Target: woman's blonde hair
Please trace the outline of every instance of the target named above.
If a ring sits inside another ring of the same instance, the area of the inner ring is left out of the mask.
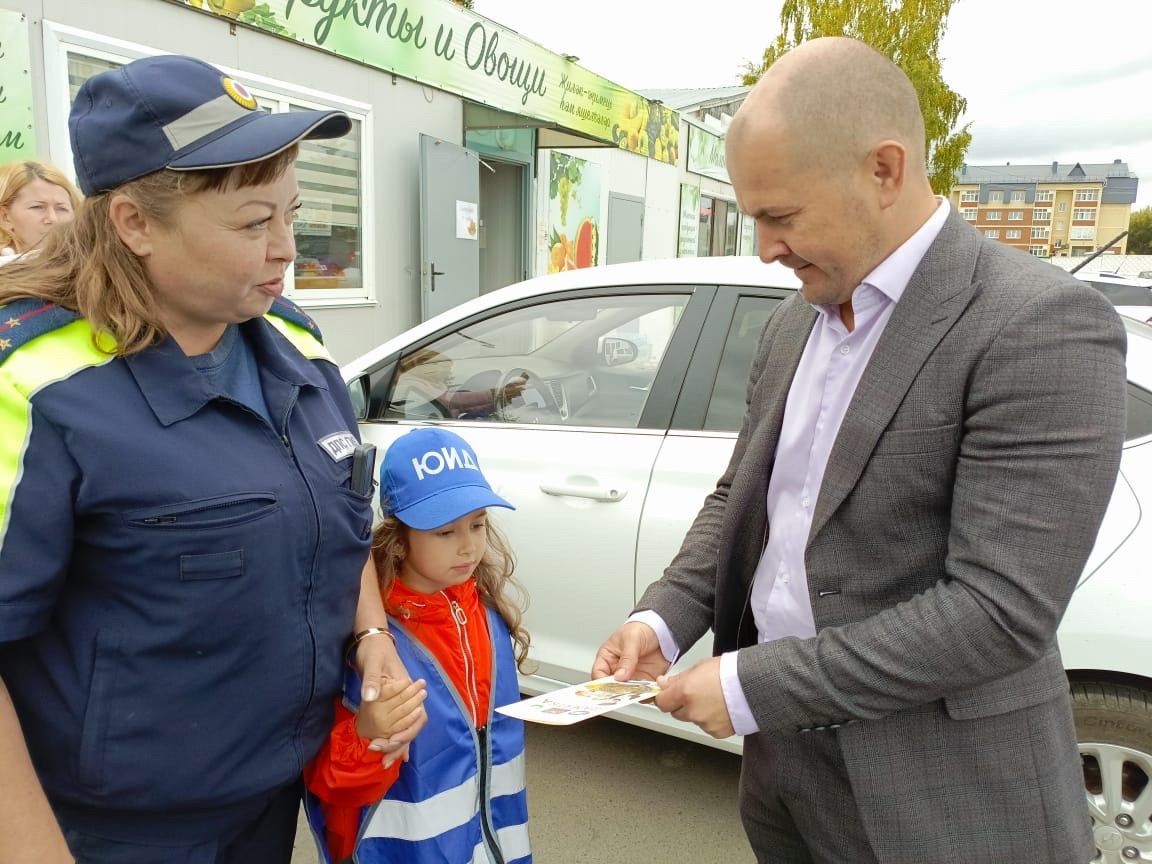
[[[530,636],[522,624],[523,611],[527,606],[527,593],[514,577],[515,561],[507,541],[489,518],[486,522],[487,542],[486,552],[474,571],[474,575],[482,602],[497,612],[508,627],[513,639],[518,669],[525,672]],[[399,610],[389,603],[389,594],[398,577],[403,560],[407,552],[407,533],[411,529],[393,516],[386,516],[374,531],[372,552],[385,605],[389,614],[400,614]]]
[[[187,197],[210,191],[219,192],[271,183],[281,177],[297,157],[297,145],[264,160],[235,167],[182,172],[162,170],[83,200],[74,219],[49,233],[36,256],[26,256],[0,268],[0,306],[18,299],[39,299],[78,312],[92,326],[94,343],[101,332],[109,333],[117,343],[111,352],[122,357],[137,353],[162,340],[167,332],[160,319],[152,285],[142,261],[122,241],[110,217],[109,208],[113,196],[124,195],[131,199],[146,217],[162,225],[171,225],[177,208]]]
[[[78,210],[82,200],[79,192],[70,180],[60,171],[52,165],[35,161],[14,162],[0,168],[0,207],[10,207],[18,194],[30,183],[41,180],[61,188],[68,194],[73,212]],[[27,251],[12,232],[0,224],[0,246],[8,246],[19,252]]]

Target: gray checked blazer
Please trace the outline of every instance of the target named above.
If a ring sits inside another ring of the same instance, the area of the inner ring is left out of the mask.
[[[713,628],[716,654],[740,648],[739,679],[761,730],[838,735],[864,828],[884,864],[994,864],[1014,860],[1065,864],[1089,861],[1093,852],[1066,679],[1054,636],[1092,546],[1118,471],[1125,421],[1125,333],[1116,313],[1098,293],[1057,268],[980,236],[953,211],[910,281],[860,381],[829,458],[804,555],[817,637],[758,643],[747,599],[767,535],[766,494],[790,384],[817,314],[797,295],[779,306],[764,329],[749,379],[746,415],[730,464],[693,524],[678,555],[637,606],[660,614],[684,650]]]

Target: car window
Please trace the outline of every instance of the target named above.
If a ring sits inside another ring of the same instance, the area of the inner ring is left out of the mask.
[[[1127,411],[1126,442],[1152,435],[1152,394],[1136,385],[1129,384],[1127,394]]]
[[[383,419],[454,420],[508,423],[637,428],[650,389],[689,295],[638,294],[561,299],[514,309],[466,325],[400,357]]]
[[[738,301],[725,342],[704,423],[704,429],[718,431],[738,431],[744,415],[747,382],[756,346],[764,326],[780,298],[745,296]]]

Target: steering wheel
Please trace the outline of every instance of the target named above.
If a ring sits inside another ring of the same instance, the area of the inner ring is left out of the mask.
[[[561,412],[550,389],[541,376],[525,367],[513,367],[501,376],[494,394],[494,414],[505,421],[523,423],[553,423],[561,421]],[[519,379],[525,379],[525,389],[531,388],[537,393],[544,404],[527,405],[521,396],[506,397],[507,387]]]

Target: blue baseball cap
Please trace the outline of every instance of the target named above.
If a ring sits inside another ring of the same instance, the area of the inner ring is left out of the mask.
[[[78,183],[85,195],[99,194],[163,169],[196,170],[230,167],[261,161],[279,153],[303,138],[333,138],[343,136],[352,128],[349,116],[338,110],[266,113],[244,86],[209,64],[183,54],[147,57],[89,78],[80,86],[69,116],[69,131]]]
[[[452,432],[436,427],[426,427],[413,430],[396,439],[386,451],[380,469],[381,506],[385,514],[394,516],[409,527],[419,530],[430,530],[441,527],[475,511],[490,507],[516,508],[494,492],[481,471],[473,449],[463,438]]]

